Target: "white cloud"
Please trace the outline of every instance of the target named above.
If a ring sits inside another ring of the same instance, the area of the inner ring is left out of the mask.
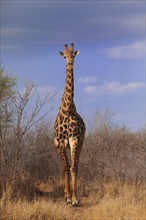
[[[104,84],[100,85],[90,85],[86,86],[84,91],[88,94],[95,95],[100,95],[98,96],[107,95],[120,95],[125,94],[127,93],[136,91],[145,87],[145,83],[139,82],[131,82],[123,84],[119,82],[105,82]]]
[[[85,84],[88,83],[96,83],[97,81],[97,77],[93,76],[84,76],[86,77],[82,77],[78,78],[78,82],[81,83]]]
[[[141,58],[145,56],[145,41],[138,41],[130,45],[124,45],[111,48],[106,50],[107,55],[108,55],[113,58],[118,59],[136,59]]]

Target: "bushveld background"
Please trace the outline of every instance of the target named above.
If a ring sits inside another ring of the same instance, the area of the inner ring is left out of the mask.
[[[82,219],[87,220],[106,220],[110,219],[117,220],[146,220],[146,177],[145,173],[146,169],[146,134],[144,129],[134,133],[124,126],[118,126],[113,123],[113,119],[114,115],[107,110],[103,112],[98,111],[87,123],[88,130],[86,134],[80,158],[78,178],[78,195],[80,203],[78,208],[74,208],[70,205],[66,205],[63,196],[64,187],[63,178],[62,163],[53,143],[53,123],[50,118],[50,112],[53,111],[52,101],[55,97],[55,93],[46,93],[46,96],[42,98],[36,86],[32,83],[25,83],[24,91],[20,92],[18,89],[14,88],[15,80],[7,76],[2,68],[0,82],[0,118],[1,122],[0,127],[0,220],[68,220]]]

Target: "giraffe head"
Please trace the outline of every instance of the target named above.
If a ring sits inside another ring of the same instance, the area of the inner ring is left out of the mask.
[[[69,50],[67,44],[64,45],[64,52],[59,52],[59,54],[65,58],[67,66],[68,65],[73,65],[75,56],[79,54],[81,52],[79,51],[74,51],[74,45],[75,44],[71,43],[70,48]]]

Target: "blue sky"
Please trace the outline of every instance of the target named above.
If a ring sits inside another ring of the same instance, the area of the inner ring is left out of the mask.
[[[107,109],[112,112],[116,112],[115,122],[119,124],[124,124],[130,129],[135,130],[143,128],[145,121],[145,1],[141,0],[121,1],[116,0],[112,1],[53,1],[20,0],[16,1],[1,0],[1,64],[6,67],[8,71],[18,78],[20,84],[25,80],[34,80],[42,92],[49,88],[59,92],[54,101],[55,109],[52,113],[53,118],[57,113],[64,86],[65,78],[65,63],[63,58],[59,56],[58,52],[63,50],[64,44],[74,42],[76,50],[80,50],[80,54],[76,57],[74,70],[75,82],[75,100],[78,112],[82,114],[87,120],[93,116],[97,110],[103,111]]]

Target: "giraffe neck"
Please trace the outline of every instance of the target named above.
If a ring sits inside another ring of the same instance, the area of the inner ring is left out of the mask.
[[[64,95],[63,95],[66,100],[68,103],[72,103],[73,102],[74,94],[74,79],[73,70],[73,66],[71,65],[66,65],[66,78],[65,82]]]
[[[74,80],[73,69],[73,65],[66,65],[66,76],[64,92],[62,99],[62,101],[60,109],[64,115],[67,114],[67,115],[71,113],[72,111],[76,110],[74,103]]]

